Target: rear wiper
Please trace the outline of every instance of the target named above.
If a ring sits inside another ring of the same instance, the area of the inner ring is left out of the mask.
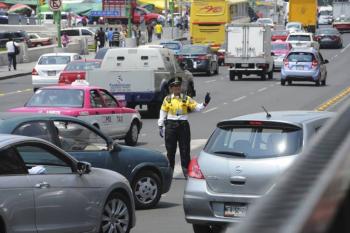
[[[241,152],[229,151],[216,151],[212,153],[217,154],[226,154],[239,157],[246,157],[245,153]]]

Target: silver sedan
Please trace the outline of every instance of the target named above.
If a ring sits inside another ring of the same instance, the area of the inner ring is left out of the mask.
[[[273,188],[276,181],[309,143],[310,139],[325,123],[333,114],[328,112],[298,111],[280,111],[282,112],[260,113],[247,115],[219,122],[217,126],[199,157],[192,160],[189,166],[189,172],[184,194],[183,203],[186,221],[193,224],[194,233],[222,232],[227,223],[240,222],[245,218],[250,206],[255,200],[268,193]]]
[[[58,233],[79,232],[101,232],[128,233],[135,224],[135,216],[133,194],[126,178],[115,172],[108,170],[93,168],[86,162],[79,162],[59,148],[43,140],[29,137],[0,134],[0,232],[14,233],[21,232],[33,233],[44,232]]]

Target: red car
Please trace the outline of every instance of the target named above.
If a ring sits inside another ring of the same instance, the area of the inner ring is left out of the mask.
[[[86,71],[100,68],[101,64],[101,60],[93,59],[90,59],[86,60],[79,60],[73,61],[67,64],[67,65],[64,69],[60,74],[58,83],[61,84],[70,84],[76,80],[79,79],[85,79]]]
[[[165,17],[162,15],[156,13],[152,13],[147,10],[147,9],[140,7],[136,7],[134,11],[133,18],[133,22],[136,23],[140,23],[144,21],[146,25],[147,24],[151,23],[154,25],[158,22],[163,23],[161,22],[165,22]]]
[[[286,40],[288,36],[289,32],[285,30],[274,30],[276,31],[272,31],[272,35],[271,40],[274,41],[278,40],[285,41],[286,41]]]

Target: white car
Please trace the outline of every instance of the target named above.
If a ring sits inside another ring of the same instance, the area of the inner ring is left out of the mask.
[[[302,32],[295,32],[288,35],[286,42],[290,43],[292,46],[292,48],[299,48],[312,47],[316,49],[319,49],[319,44],[318,42],[314,40],[313,35],[312,33]]]
[[[302,24],[299,22],[290,22],[288,23],[287,23],[285,28],[289,33],[296,32],[302,32],[303,30]]]
[[[270,18],[261,18],[257,19],[256,23],[270,26],[272,30],[273,29],[274,29],[275,26],[272,19]]]
[[[60,73],[65,67],[68,63],[74,60],[79,60],[83,58],[77,53],[48,53],[42,55],[38,60],[37,64],[35,66],[32,71],[32,83],[34,91],[41,87],[51,85],[57,85],[59,79]]]

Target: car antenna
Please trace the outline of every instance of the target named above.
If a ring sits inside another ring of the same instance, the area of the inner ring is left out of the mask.
[[[263,109],[266,113],[266,117],[269,118],[271,117],[271,115],[266,109],[263,105],[262,107]]]

